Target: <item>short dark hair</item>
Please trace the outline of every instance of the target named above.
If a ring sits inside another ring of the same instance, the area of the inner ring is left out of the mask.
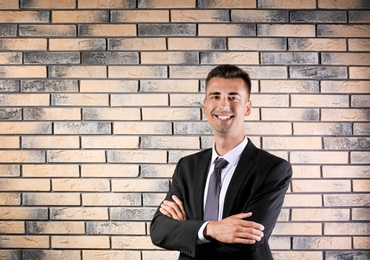
[[[251,81],[248,73],[243,70],[237,66],[228,64],[223,64],[225,65],[220,65],[212,69],[208,74],[206,80],[206,87],[212,78],[217,77],[228,79],[235,78],[241,78],[245,83],[247,87],[248,96],[251,92]]]

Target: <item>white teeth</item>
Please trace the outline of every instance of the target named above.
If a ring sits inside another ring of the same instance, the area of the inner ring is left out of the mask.
[[[222,120],[226,120],[230,118],[230,116],[218,116],[218,118]]]

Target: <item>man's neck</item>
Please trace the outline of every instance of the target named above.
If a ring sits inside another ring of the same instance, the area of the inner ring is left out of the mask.
[[[243,141],[245,137],[245,135],[240,135],[236,137],[229,137],[231,136],[225,137],[219,136],[215,136],[215,146],[217,153],[221,156],[222,156],[229,152]]]

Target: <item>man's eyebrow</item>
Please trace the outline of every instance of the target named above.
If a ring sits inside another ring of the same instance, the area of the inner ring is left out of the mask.
[[[207,95],[209,96],[214,95],[219,95],[222,93],[218,92],[211,92]]]
[[[228,95],[234,95],[241,96],[240,93],[236,92],[229,92]]]

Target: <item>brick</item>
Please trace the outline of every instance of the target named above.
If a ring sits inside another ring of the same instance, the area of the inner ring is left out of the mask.
[[[62,208],[58,207],[59,208],[50,208],[50,219],[53,220],[69,220],[67,221],[76,220],[108,220],[108,210],[107,208],[99,207],[66,207]]]
[[[142,110],[142,114],[143,120],[156,120],[165,121],[169,120],[173,121],[182,120],[199,120],[200,118],[200,110],[195,108],[143,108]]]
[[[140,120],[140,109],[138,108],[103,108],[99,107],[97,108],[91,107],[93,108],[84,108],[83,111],[83,119],[86,120]]]
[[[54,248],[74,248],[79,249],[90,248],[109,248],[110,244],[109,237],[103,236],[52,236],[51,239],[51,246]]]
[[[0,236],[0,241],[2,248],[49,248],[49,237],[47,236],[2,236],[4,235]]]
[[[3,134],[51,134],[51,123],[33,122],[12,122],[11,124],[3,122],[0,122],[0,133]]]
[[[141,80],[140,83],[140,91],[145,92],[197,92],[199,83],[197,80]]]
[[[349,70],[349,74],[350,78],[357,79],[368,79],[370,76],[370,67],[350,67]]]
[[[21,197],[20,193],[0,193],[0,205],[4,205],[7,206],[12,205],[19,206],[21,203]],[[0,231],[1,229],[1,223],[0,225]]]
[[[102,122],[55,122],[54,125],[54,133],[57,134],[110,134],[111,132],[111,127],[110,123]]]
[[[318,81],[310,80],[261,80],[260,83],[260,92],[275,93],[282,93],[286,92],[291,93],[318,93],[319,91],[319,83]]]
[[[350,108],[352,109],[337,109],[333,110],[327,109],[322,109],[321,112],[321,120],[326,121],[364,121],[369,120],[370,116],[370,110],[368,109],[356,109]]]
[[[255,1],[250,0],[242,1],[242,2],[235,0],[228,1],[216,0],[201,0],[199,1],[198,2],[198,7],[203,8],[232,8],[230,9],[239,8],[254,8],[257,6],[256,5]]]
[[[25,108],[23,109],[24,113],[24,120],[81,120],[81,112],[79,108]]]
[[[370,220],[370,208],[353,208],[352,211],[352,220]]]
[[[46,222],[28,222],[26,223],[27,227],[27,233],[30,234],[84,234],[85,230],[84,226],[84,222],[74,222],[64,221],[52,222],[48,221]]]
[[[355,237],[353,238],[354,242],[354,248],[357,249],[368,249],[370,245],[370,238],[368,237]],[[365,259],[370,257],[370,252],[362,252],[364,253],[359,252],[359,254],[363,254],[365,255]]]
[[[286,79],[287,77],[288,71],[287,73],[287,68],[283,66],[264,66],[258,65],[260,66],[240,66],[243,70],[247,71],[251,78],[256,79],[267,79],[271,78],[278,79],[282,79],[280,78]]]
[[[9,164],[5,165],[0,165],[0,176],[3,177],[19,177],[20,175],[20,165],[12,164]]]
[[[81,9],[86,9],[84,8],[90,9],[94,8],[95,9],[101,9],[113,8],[111,9],[120,8],[135,8],[135,4],[133,1],[125,0],[112,0],[108,2],[104,0],[93,0],[95,1],[87,0],[79,0],[78,3],[78,8]]]
[[[174,134],[179,135],[187,135],[185,134],[192,135],[210,135],[214,132],[208,123],[204,121],[205,122],[175,122],[174,125]],[[248,133],[252,132],[250,131],[252,130],[247,130]],[[253,126],[248,126],[253,129]]]
[[[319,39],[321,38],[292,38],[288,39],[288,49],[294,51],[346,51],[347,46],[346,41],[345,39],[339,39],[325,38]]]
[[[106,94],[78,94],[72,93],[74,94],[52,94],[51,97],[51,104],[54,106],[108,106],[109,104],[109,96]]]
[[[323,166],[322,170],[323,172],[323,177],[328,178],[366,178],[370,177],[370,166],[367,166],[348,165],[344,166]]]
[[[310,260],[314,259],[319,260],[323,260],[322,256],[322,252],[308,251],[300,251],[297,250],[293,251],[272,251],[273,259],[278,260],[294,260],[298,259],[305,260]]]
[[[343,150],[362,150],[369,149],[370,147],[370,138],[362,137],[326,137],[323,139],[324,143],[324,149]]]
[[[203,103],[205,95],[202,93],[200,94],[190,94],[186,95],[182,94],[170,94],[170,105],[173,107],[180,106],[203,107]]]
[[[349,209],[336,209],[316,208],[312,208],[308,209],[292,209],[291,220],[294,221],[349,221],[350,216],[350,212]],[[326,225],[330,223],[326,223],[325,226],[326,229]]]
[[[46,208],[31,207],[27,207],[21,206],[23,207],[4,207],[0,208],[0,219],[5,220],[23,220],[21,221],[28,220],[47,220],[48,218],[48,209]]]
[[[21,91],[24,92],[78,92],[78,84],[77,80],[22,80],[21,83]]]
[[[293,123],[293,131],[295,135],[352,135],[352,124],[348,123],[323,123],[319,122],[321,123]]]
[[[148,50],[166,50],[166,39],[162,38],[128,38],[124,39],[108,39],[108,50],[123,50],[127,51],[132,50],[143,50],[141,51]]]
[[[111,21],[114,23],[154,23],[158,22],[163,23],[168,23],[170,20],[169,15],[169,11],[167,10],[123,10],[125,11],[119,10],[113,10],[111,13]],[[171,22],[177,22],[172,17],[171,15]],[[135,28],[137,27],[136,26],[132,26]],[[135,30],[135,36],[136,34],[136,29]]]
[[[58,165],[56,164],[52,165],[44,164],[40,165],[34,164],[35,165],[30,164],[26,165],[22,165],[22,173],[23,177],[61,177],[68,178],[79,177],[79,169],[78,165],[74,165],[62,164]]]
[[[271,24],[258,24],[257,27],[257,36],[265,36],[286,37],[315,37],[316,35],[315,30],[315,26],[313,25],[305,25],[283,24],[277,24],[279,25]]]
[[[0,91],[3,92],[18,92],[19,90],[19,81],[17,80],[0,80]]]
[[[145,165],[141,166],[141,176],[145,178],[147,177],[151,178],[152,177],[160,177],[169,178],[171,177],[173,173],[175,168],[174,165],[164,164],[166,165]]]
[[[79,137],[75,136],[25,136],[23,137],[22,138],[22,148],[41,149],[51,149],[72,148],[79,148]]]
[[[166,194],[159,194],[145,193],[147,194],[143,194],[143,205],[146,206],[157,206],[161,204],[165,195]]]
[[[288,11],[284,10],[231,10],[231,21],[234,22],[238,22],[259,23],[281,23],[288,22]]]
[[[355,9],[368,8],[370,7],[368,1],[364,0],[345,1],[327,0],[319,0],[318,3],[318,7],[321,8],[340,9]]]
[[[17,25],[13,24],[1,24],[0,27],[0,35],[2,35],[2,37],[16,37],[17,35]]]
[[[363,207],[368,205],[368,202],[370,198],[370,195],[365,193],[363,194],[358,193],[356,194],[325,194],[324,197],[324,206],[327,207]]]
[[[277,51],[286,49],[286,40],[283,38],[249,38],[247,42],[244,38],[232,38],[228,39],[228,44],[229,50],[253,50],[255,51],[257,49],[262,51],[273,50]]]
[[[148,236],[114,236],[116,237],[112,237],[112,248],[117,249],[157,249],[157,248],[151,241],[150,237]]]
[[[328,180],[310,180],[309,182],[305,180],[293,180],[291,185],[293,193],[294,192],[342,192],[351,191],[351,185],[350,181],[346,180],[334,180],[336,181]]]
[[[166,180],[140,180],[136,179],[138,180],[112,180],[112,191],[117,192],[156,192],[154,191],[161,192],[165,192],[169,190],[169,182]]]
[[[45,161],[45,152],[43,151],[32,151],[12,150],[1,150],[0,153],[0,162],[3,163],[44,163]]]
[[[172,127],[170,122],[115,122],[113,126],[113,133],[116,134],[153,134],[167,135],[172,133]]]
[[[141,145],[140,143],[141,148],[146,149],[154,149],[152,148],[161,149],[200,149],[199,139],[198,137],[182,136],[170,136],[172,137],[153,136],[147,137],[145,136],[141,138]]]
[[[368,223],[326,223],[324,227],[324,234],[327,235],[368,235],[369,225]]]
[[[172,23],[170,24],[138,24],[138,36],[195,36],[196,34],[196,28],[195,24],[185,24],[177,23],[179,24]]]
[[[368,123],[354,123],[353,127],[354,129],[354,135],[370,135],[369,132],[370,134],[370,128]]]
[[[199,64],[199,62],[198,53],[194,52],[142,52],[141,55],[141,64]]]
[[[175,2],[170,0],[139,0],[138,3],[138,8],[192,8],[196,7],[196,4],[194,0],[186,0],[178,2],[176,0]]]
[[[284,207],[321,207],[322,205],[322,199],[321,195],[317,195],[303,194],[305,195],[297,194],[286,194],[284,201]]]
[[[370,105],[370,99],[368,95],[367,96],[361,95],[351,95],[351,106],[354,107],[369,107]]]
[[[82,178],[80,179],[53,179],[52,182],[52,187],[53,191],[109,191],[110,189],[109,184],[109,180],[105,179],[86,179]]]
[[[303,109],[295,108],[297,109],[279,108],[275,109],[267,108],[263,108],[261,111],[262,120],[267,120],[288,121],[318,121],[319,119],[319,113],[318,109]]]
[[[279,222],[281,223],[277,223],[273,231],[273,235],[292,235],[296,236],[301,235],[321,235],[322,231],[322,224],[320,223],[283,223]]]
[[[344,67],[336,66],[338,67],[326,66],[292,66],[288,69],[290,69],[290,74],[292,78],[301,78],[322,79],[334,79],[347,78],[347,69]]]
[[[69,52],[28,52],[30,53],[25,53],[24,57],[25,61],[25,64],[79,64],[80,62],[80,54],[76,52],[73,53]]]
[[[294,107],[345,107],[349,107],[349,96],[347,95],[291,95],[291,106]]]
[[[351,152],[351,157],[350,159],[352,164],[369,164],[370,152],[366,151],[362,151],[364,152]]]
[[[278,237],[272,236],[274,237],[270,237],[269,242],[271,249],[274,250],[280,249],[281,250],[286,249],[290,249],[290,242],[288,238],[286,237]]]
[[[370,55],[367,55],[363,53],[322,53],[321,58],[321,64],[340,65],[370,65]]]
[[[83,52],[82,55],[82,63],[85,64],[138,64],[139,62],[139,58],[138,53],[134,52]]]
[[[46,67],[44,66],[2,66],[4,67],[0,67],[0,76],[4,78],[30,78],[28,77],[37,78],[45,78],[46,76]]]
[[[147,251],[142,251],[143,260],[147,260],[156,259],[161,260],[170,259],[174,259],[178,258],[178,252],[174,251],[161,251],[155,250],[157,251],[153,251],[145,250]]]
[[[19,7],[19,1],[17,0],[8,0],[6,1],[0,1],[0,9],[18,9]]]
[[[261,53],[261,64],[272,64],[270,65],[279,64],[303,64],[307,65],[312,64],[318,64],[318,56],[316,53],[308,52],[295,52],[283,53],[279,52],[275,53],[269,53],[265,52],[267,53]]]
[[[256,34],[256,30],[254,25],[250,24],[199,24],[198,27],[198,32],[199,36],[255,36]]]
[[[342,251],[331,251],[325,252],[325,256],[327,260],[346,259],[367,259],[370,257],[370,253],[367,251],[368,252],[354,251],[346,251],[340,250]]]
[[[258,2],[258,8],[279,8],[290,9],[294,9],[298,8],[299,9],[314,9],[316,6],[316,2],[313,0],[307,0],[299,1],[299,4],[297,1],[291,0],[286,1],[282,0],[264,0],[266,1],[262,1]]]
[[[319,24],[318,26],[317,24],[317,37],[349,37],[347,38],[356,37],[369,37],[370,35],[370,25],[323,25]]]
[[[22,109],[20,108],[0,108],[0,119],[3,120],[21,120],[22,118]]]
[[[109,66],[108,69],[108,77],[111,78],[166,78],[167,76],[167,67],[165,66]]]
[[[18,221],[2,221],[0,224],[0,233],[3,234],[24,234],[25,232],[25,227],[24,222]],[[1,257],[1,252],[0,255]]]
[[[5,64],[3,65],[12,64],[22,64],[22,53],[20,52],[8,52],[6,53],[0,53],[0,64]]]
[[[41,37],[74,37],[77,35],[76,26],[72,25],[20,25],[19,28],[19,36]]]
[[[45,39],[0,39],[0,45],[2,48],[2,50],[13,50],[17,51],[26,50],[46,50],[47,48],[47,40]]]
[[[93,11],[89,10],[83,11],[84,10],[81,10],[77,11],[53,11],[52,19],[52,23],[98,23],[109,22],[109,15],[108,11]]]
[[[52,249],[54,250],[22,250],[22,259],[60,259],[79,260],[80,258],[81,252],[78,250],[56,250]]]
[[[50,11],[0,11],[0,23],[48,23],[50,19]]]
[[[167,161],[167,156],[166,151],[156,150],[120,150],[122,151],[114,150],[110,150],[112,151],[107,151],[107,158],[109,163],[166,163]]]
[[[0,105],[3,106],[48,106],[50,102],[50,100],[49,102],[50,96],[47,94],[10,94],[12,95],[6,94],[2,94],[4,95],[0,95]]]
[[[102,66],[50,66],[49,77],[54,78],[106,78],[107,76],[106,67]]]
[[[81,165],[81,177],[92,177],[97,178],[120,177],[118,178],[127,177],[138,177],[139,175],[139,166],[137,165],[126,165],[114,164],[116,165],[108,164],[93,164],[89,165]]]
[[[319,166],[309,165],[293,165],[293,170],[294,178],[320,178],[321,176],[321,170]]]
[[[90,194],[83,194],[82,197],[83,205],[86,206],[141,206],[141,198],[140,194],[104,194],[100,193],[98,194],[94,194],[88,193]]]
[[[348,152],[335,152],[327,151],[307,152],[294,151],[290,153],[291,157],[291,163],[297,163],[318,164],[347,164],[348,162]]]
[[[132,36],[136,36],[136,26],[132,24],[127,25],[123,24],[95,24],[91,25],[89,24],[85,25],[83,24],[78,27],[79,36],[90,36],[94,37],[96,36],[113,37]]]
[[[321,11],[294,11],[290,12],[290,22],[297,23],[295,22],[310,23],[346,23],[347,21],[347,15],[345,11],[323,11],[319,10]]]
[[[64,205],[68,206],[75,205],[79,205],[81,204],[80,199],[80,195],[77,193],[58,193],[52,192],[54,193],[25,193],[24,192],[22,202],[23,200],[23,205],[38,206],[44,206],[57,205],[59,206]]]
[[[369,51],[370,49],[370,45],[369,41],[368,41],[364,39],[348,39],[348,50],[351,51]]]
[[[168,95],[166,94],[112,94],[111,97],[111,106],[117,106],[122,107],[120,106],[126,107],[126,106],[130,107],[135,106],[141,107],[152,106],[168,106]]]
[[[21,0],[20,2],[20,6],[21,8],[42,9],[73,9],[76,7],[75,0],[65,0],[62,2],[58,1],[54,2],[47,2],[40,0],[35,0],[29,1],[25,0]]]
[[[50,181],[47,179],[21,179],[17,178],[19,179],[2,179],[2,181],[0,185],[0,190],[5,191],[50,191]]]
[[[171,10],[171,22],[183,22],[187,23],[196,22],[230,22],[229,13],[227,10]]]
[[[370,84],[366,81],[321,81],[321,92],[324,93],[332,92],[339,93],[369,93],[370,89]]]
[[[199,63],[204,64],[227,64],[231,63],[238,64],[259,64],[259,53],[255,52],[244,52],[246,53],[240,52],[202,52],[200,56],[201,62]]]
[[[139,148],[139,137],[131,136],[103,136],[95,137],[97,136],[91,137],[87,136],[81,138],[82,148],[123,148],[121,149],[128,148]]]
[[[181,150],[174,150],[167,153],[169,153],[168,158],[168,162],[171,163],[175,164],[183,157],[194,153],[200,151],[198,150],[185,150],[187,151]],[[212,144],[212,142],[209,142],[211,145],[207,145],[206,147],[208,148],[211,147]],[[202,143],[202,148],[206,146],[203,145]]]
[[[101,50],[105,50],[106,48],[106,43],[104,39],[91,39],[87,38],[81,39],[76,38],[66,39],[60,38],[58,39],[49,39],[49,50],[52,51],[71,51],[94,50],[96,51]]]
[[[315,149],[321,149],[322,147],[321,142],[321,138],[319,137],[283,137],[279,136],[281,137],[264,137],[262,138],[263,144],[263,148],[266,149],[280,149],[284,150],[291,149],[308,150]]]
[[[351,238],[349,237],[296,237],[294,238],[293,239],[293,249],[305,249],[307,250],[312,249],[316,250],[323,249],[329,250],[340,249],[351,249]]]
[[[72,163],[93,162],[105,162],[105,155],[104,151],[100,151],[80,150],[51,150],[53,151],[48,151],[47,157],[47,161],[52,163],[57,162],[68,162]]]
[[[133,220],[146,221],[150,221],[156,210],[155,208],[144,208],[142,207],[138,208],[138,207],[134,208],[124,207],[125,208],[115,207],[110,209],[110,219],[113,220],[128,220],[132,221]]]
[[[115,250],[117,251],[109,250],[83,250],[82,255],[83,259],[94,259],[94,258],[102,260],[117,260],[124,259],[137,260],[141,260],[141,256],[142,252],[138,251],[129,251]],[[163,254],[162,251],[161,254]]]
[[[4,250],[0,250],[0,257],[1,257],[5,259],[21,259],[22,255],[21,256],[22,251],[20,250],[6,250],[2,249]],[[18,1],[17,2],[18,4]]]
[[[141,222],[87,222],[86,225],[87,234],[105,234],[110,235],[114,234],[119,235],[125,234],[138,235],[145,235],[145,223]]]
[[[352,181],[353,187],[353,191],[358,192],[366,192],[370,191],[370,181],[368,180],[354,180]]]
[[[138,90],[138,81],[122,80],[80,80],[80,91],[81,93],[86,92],[105,92],[109,93],[120,92],[137,92]]]

